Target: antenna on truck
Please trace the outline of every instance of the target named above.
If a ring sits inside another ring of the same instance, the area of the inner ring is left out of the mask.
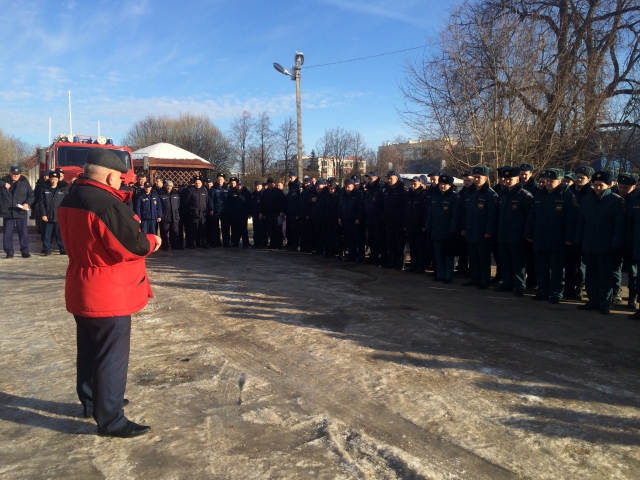
[[[71,101],[71,91],[68,91],[68,95],[69,113],[70,129],[69,133],[69,137],[72,138],[73,137],[72,130],[72,120]]]

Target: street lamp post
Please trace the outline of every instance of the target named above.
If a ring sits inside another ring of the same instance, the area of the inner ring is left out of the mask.
[[[296,52],[294,59],[295,64],[292,68],[291,73],[285,69],[280,64],[276,63],[273,64],[274,68],[281,73],[291,77],[296,83],[296,98],[297,120],[297,140],[298,178],[300,181],[303,177],[302,143],[302,129],[301,106],[300,79],[301,75],[300,73],[304,60],[304,56],[302,52]]]

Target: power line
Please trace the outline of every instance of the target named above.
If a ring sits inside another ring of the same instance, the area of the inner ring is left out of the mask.
[[[434,44],[429,44],[421,46],[409,48],[401,50],[379,54],[347,60],[328,63],[316,65],[306,67],[302,67],[305,69],[321,67],[338,64],[345,63],[362,60],[384,56],[389,55],[400,53],[413,50],[420,49],[435,45],[437,43],[432,43]]]

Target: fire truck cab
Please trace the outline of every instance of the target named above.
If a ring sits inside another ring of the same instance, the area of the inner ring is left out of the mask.
[[[48,147],[38,149],[35,155],[28,160],[28,179],[33,188],[43,172],[47,170],[63,169],[65,179],[69,184],[82,173],[89,150],[96,148],[108,149],[114,152],[128,169],[127,173],[123,174],[123,180],[125,185],[135,181],[132,159],[132,151],[126,146],[115,146],[112,139],[99,136],[94,139],[90,136],[73,134],[69,136],[62,134]]]

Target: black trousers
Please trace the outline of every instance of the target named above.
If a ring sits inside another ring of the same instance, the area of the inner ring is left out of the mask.
[[[182,248],[182,243],[181,239],[179,235],[179,226],[178,222],[162,221],[160,225],[162,244],[162,249],[173,248]]]
[[[491,273],[491,239],[487,239],[480,242],[467,242],[471,282],[483,286],[488,287],[490,283]]]
[[[315,228],[313,223],[311,219],[304,218],[299,224],[300,228],[300,250],[309,253],[311,253],[315,247]]]
[[[606,308],[611,306],[613,294],[614,253],[592,254],[584,253],[586,267],[585,284],[587,294],[589,299],[588,304],[601,308]]]
[[[100,318],[74,316],[77,328],[77,369],[76,390],[80,400],[92,414],[100,430],[110,432],[122,427],[127,421],[122,408],[126,385],[130,348],[131,316],[123,316]]]
[[[187,237],[188,238],[187,245],[188,248],[201,247],[205,247],[207,243],[206,234],[205,219],[196,219],[190,221],[187,225],[188,231],[189,233]]]
[[[221,246],[220,235],[220,225],[219,227],[220,218],[217,214],[212,216],[208,216],[206,222],[206,235],[209,245],[214,246]]]
[[[243,247],[248,247],[249,243],[248,235],[247,216],[241,216],[234,219],[232,227],[231,241],[232,245],[237,246],[239,245],[240,239],[242,239]]]
[[[459,256],[458,263],[456,270],[462,274],[466,274],[469,270],[468,252],[465,237],[460,237],[462,238],[461,243],[461,251]]]
[[[409,242],[411,262],[411,270],[418,270],[423,272],[426,268],[426,238],[427,236],[425,232],[418,231],[409,234]]]
[[[299,222],[295,215],[286,215],[286,228],[287,244],[288,248],[297,249],[300,244],[300,235]]]
[[[404,249],[406,245],[406,236],[402,222],[394,222],[386,225],[388,257],[388,264],[392,264],[394,266],[402,266],[404,255]]]
[[[370,251],[370,260],[373,262],[383,264],[387,262],[387,253],[386,238],[385,225],[381,215],[377,214],[367,214],[367,235]]]
[[[17,230],[19,239],[21,253],[25,254],[29,252],[29,246],[27,222],[27,216],[19,218],[3,218],[3,245],[5,253],[14,255],[13,238],[14,225]]]
[[[531,289],[537,287],[537,280],[535,272],[535,255],[533,247],[533,243],[523,240],[525,260],[526,283],[526,287]]]
[[[319,222],[314,224],[315,234],[315,246],[314,253],[320,254],[324,254],[326,249],[327,241],[326,237],[327,233],[326,222]]]
[[[282,248],[283,240],[282,225],[278,223],[279,214],[271,214],[267,216],[267,227],[268,233],[270,240],[270,246],[274,248]]]
[[[267,233],[266,220],[262,219],[261,221],[258,216],[253,216],[253,235],[254,247],[263,247],[267,245]]]
[[[220,229],[222,237],[222,244],[227,245],[231,242],[231,234],[232,218],[229,213],[224,213],[220,215]]]
[[[585,283],[585,266],[583,262],[582,254],[580,245],[575,244],[571,245],[565,246],[565,287],[564,285],[565,294],[569,296],[575,295],[577,291],[583,287]]]

